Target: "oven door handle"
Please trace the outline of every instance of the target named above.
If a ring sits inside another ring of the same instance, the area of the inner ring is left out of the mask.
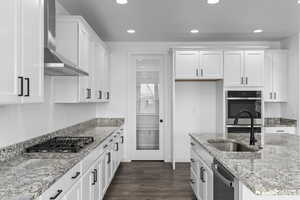
[[[214,173],[214,175],[215,175],[222,180],[223,183],[229,187],[233,188],[234,187],[234,183],[226,178],[219,172],[217,168],[219,166],[216,164],[212,164],[212,169]]]

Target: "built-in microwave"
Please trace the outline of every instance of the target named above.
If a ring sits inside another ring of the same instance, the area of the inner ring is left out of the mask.
[[[238,124],[234,124],[235,116],[241,111],[246,110],[250,112],[254,117],[254,124],[256,128],[261,128],[262,124],[262,91],[236,91],[230,90],[226,92],[226,125],[228,129],[232,129],[232,131],[237,130],[239,127],[242,131],[242,129],[246,129],[251,126],[250,125],[251,120],[250,118],[246,113],[239,116]]]

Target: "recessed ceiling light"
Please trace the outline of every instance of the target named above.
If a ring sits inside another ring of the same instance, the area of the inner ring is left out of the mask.
[[[128,32],[126,33],[133,34],[136,32],[134,29],[130,29],[126,31]]]
[[[190,32],[190,33],[195,34],[199,33],[199,30],[195,29],[192,29]]]
[[[207,3],[210,4],[217,4],[221,1],[219,0],[207,0]]]
[[[261,29],[257,29],[252,32],[256,33],[262,33],[264,31]]]
[[[115,1],[119,4],[123,4],[121,5],[126,4],[129,2],[126,0],[117,0]]]

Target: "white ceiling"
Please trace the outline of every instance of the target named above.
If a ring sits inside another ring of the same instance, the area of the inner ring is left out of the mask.
[[[115,0],[59,0],[70,13],[82,15],[87,20],[104,41],[207,41],[220,40],[225,41],[232,40],[236,41],[241,40],[278,40],[300,32],[300,4],[297,4],[297,0],[221,0],[221,3],[217,5],[207,5],[204,0],[129,0],[128,5],[120,5],[116,4]],[[189,34],[189,30],[194,29],[199,29],[200,33],[196,35]],[[135,29],[137,34],[130,35],[125,31],[130,28]],[[257,34],[251,33],[255,29],[263,29],[265,33]]]

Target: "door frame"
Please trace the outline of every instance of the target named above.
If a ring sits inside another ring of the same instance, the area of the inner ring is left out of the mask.
[[[166,92],[167,85],[166,87],[167,79],[166,81],[167,65],[167,60],[168,52],[128,52],[128,72],[127,76],[128,80],[128,89],[127,87],[128,95],[128,108],[127,106],[128,112],[127,111],[128,126],[127,145],[129,161],[136,160],[162,160],[166,161],[165,157],[166,149],[165,142],[168,134],[166,128],[167,121],[166,116],[167,118],[166,107],[166,98],[167,90]],[[162,91],[160,95],[162,99],[160,105],[160,119],[164,119],[164,123],[160,123],[160,149],[161,153],[157,159],[149,154],[148,156],[139,157],[136,153],[136,67],[133,61],[135,58],[140,56],[143,57],[159,57],[162,61],[161,79],[162,87]]]

